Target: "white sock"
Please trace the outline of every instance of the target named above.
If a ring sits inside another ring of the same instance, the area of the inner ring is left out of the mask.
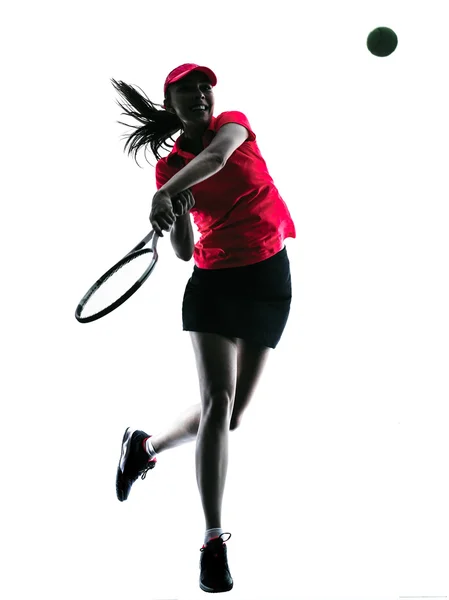
[[[145,448],[150,458],[154,458],[156,456],[156,452],[153,447],[151,442],[151,438],[148,438],[145,443]]]
[[[218,537],[223,533],[223,529],[221,528],[211,528],[213,529],[206,530],[205,537],[204,545],[205,545],[212,539]]]

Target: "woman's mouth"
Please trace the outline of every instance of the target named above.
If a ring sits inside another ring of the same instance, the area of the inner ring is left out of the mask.
[[[204,105],[196,105],[189,109],[193,112],[198,113],[203,113],[207,112],[208,107]]]

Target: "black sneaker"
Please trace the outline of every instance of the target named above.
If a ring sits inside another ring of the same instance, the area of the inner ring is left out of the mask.
[[[203,591],[213,593],[230,591],[233,587],[233,580],[230,573],[227,560],[227,548],[221,536],[226,535],[230,535],[226,542],[231,538],[231,533],[222,533],[219,537],[211,540],[199,550],[203,553],[200,560],[200,568],[201,570],[199,583],[200,587]]]
[[[122,502],[127,499],[133,483],[141,476],[141,480],[145,479],[147,471],[155,466],[157,459],[155,458],[150,459],[148,454],[143,446],[143,441],[151,436],[140,430],[134,430],[127,428],[123,437],[119,465],[117,470],[116,483],[116,491],[118,499]]]

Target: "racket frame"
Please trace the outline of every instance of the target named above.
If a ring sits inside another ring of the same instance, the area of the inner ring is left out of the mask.
[[[108,314],[120,306],[134,294],[143,284],[147,280],[154,268],[158,260],[157,245],[159,235],[153,230],[144,238],[129,252],[125,256],[106,272],[94,283],[83,297],[76,308],[75,315],[76,319],[81,323],[88,323],[99,319]],[[82,317],[82,312],[89,299],[106,280],[117,270],[132,259],[135,254],[140,255],[152,252],[153,258],[149,266],[135,283],[121,296],[111,304],[98,312],[86,317]],[[152,240],[153,240],[151,249],[143,248]]]

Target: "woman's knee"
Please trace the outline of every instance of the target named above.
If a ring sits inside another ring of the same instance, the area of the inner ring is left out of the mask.
[[[223,390],[205,394],[202,399],[202,408],[203,416],[216,420],[231,420],[233,405],[233,399],[230,393],[227,390]]]

